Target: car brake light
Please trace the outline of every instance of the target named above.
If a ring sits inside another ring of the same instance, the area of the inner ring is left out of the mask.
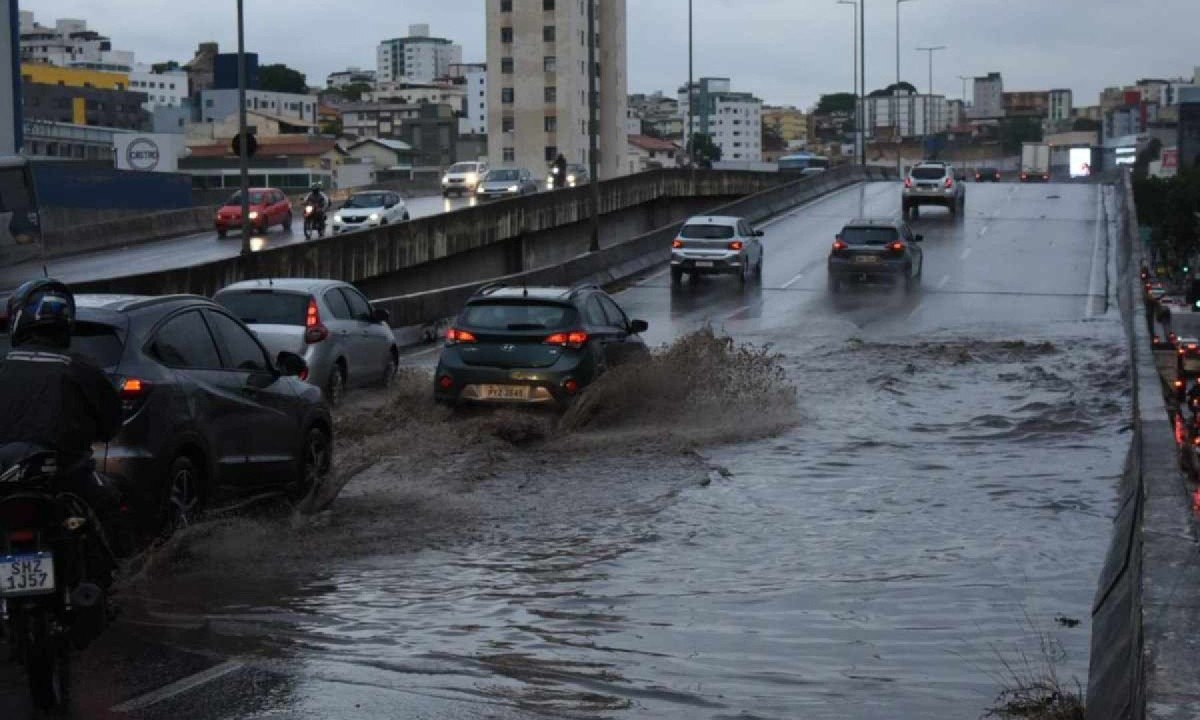
[[[570,332],[560,332],[551,335],[544,340],[544,344],[553,345],[557,345],[573,349],[579,349],[588,342],[589,337],[587,333],[582,331],[572,331]]]
[[[439,387],[444,390],[448,390],[454,387],[454,379],[447,375],[442,375],[438,380]]]
[[[1028,174],[1023,172],[1022,174],[1021,172],[1021,179],[1024,180],[1028,178]]]
[[[977,173],[975,176],[977,180],[981,179],[981,174]]]
[[[846,250],[848,247],[848,245],[840,239],[834,241],[832,248],[834,252],[838,252]]]
[[[126,419],[136,413],[145,402],[153,385],[147,381],[136,378],[123,378],[120,382],[118,388],[118,393]]]
[[[946,177],[944,184],[945,189],[949,189],[953,187],[953,178],[949,177]]]
[[[329,335],[328,330],[321,321],[319,310],[315,298],[310,298],[306,315],[306,321],[305,342],[308,344],[314,344],[319,343],[326,339]]]
[[[32,543],[36,535],[33,530],[19,530],[17,531],[11,531],[8,535],[10,543]]]
[[[744,245],[741,241],[733,241],[729,243],[729,249],[737,251],[743,249]]]
[[[684,247],[684,243],[681,239],[677,238],[672,242],[672,249],[680,249]]]
[[[573,395],[579,392],[579,383],[574,379],[568,379],[562,384],[567,393]]]
[[[911,177],[906,177],[904,180],[904,187],[907,188],[911,188],[913,187],[913,183]]]
[[[1184,381],[1179,379],[1178,379],[1173,382],[1173,386],[1177,389],[1182,389],[1184,386]]]
[[[905,245],[901,242],[897,241],[892,243],[888,245],[888,249],[895,252],[900,252],[905,249]]]
[[[473,334],[467,331],[454,328],[447,329],[445,340],[445,345],[451,345],[465,343],[476,343],[477,339]]]

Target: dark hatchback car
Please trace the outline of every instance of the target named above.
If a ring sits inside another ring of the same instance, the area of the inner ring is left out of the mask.
[[[97,468],[114,478],[132,506],[140,525],[149,530],[185,525],[217,493],[281,489],[300,497],[332,467],[332,421],[318,389],[296,378],[304,369],[304,360],[287,352],[271,359],[254,335],[225,309],[208,299],[192,296],[157,297],[80,295],[72,349],[105,369],[119,391],[126,417],[116,439],[93,447]]]
[[[609,295],[595,285],[573,287],[514,287],[500,285],[484,287],[474,295],[448,331],[435,376],[435,398],[443,404],[474,403],[546,404],[564,406],[609,367],[648,357],[647,347],[639,335],[649,327],[644,321],[630,319]]]
[[[903,221],[888,219],[858,219],[847,224],[837,236],[828,256],[829,289],[836,294],[848,283],[885,283],[902,284],[908,292],[919,285],[923,270],[923,252],[918,245],[923,239],[922,235],[913,233],[910,227]]]
[[[1000,173],[998,169],[993,167],[979,167],[976,170],[974,175],[976,182],[1000,182]]]

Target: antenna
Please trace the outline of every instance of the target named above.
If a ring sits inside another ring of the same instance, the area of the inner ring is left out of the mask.
[[[43,263],[43,272],[44,278],[49,278],[48,269],[47,265]]]

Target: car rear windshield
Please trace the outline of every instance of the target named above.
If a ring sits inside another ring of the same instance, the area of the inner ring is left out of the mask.
[[[926,166],[924,167],[914,167],[910,175],[915,179],[922,180],[934,180],[943,178],[946,174],[945,168],[938,166]]]
[[[475,172],[477,168],[476,164],[472,163],[458,163],[451,166],[448,170],[449,173],[466,173]]]
[[[897,232],[894,228],[886,227],[851,227],[843,229],[841,236],[842,241],[849,245],[885,245],[896,240]]]
[[[694,239],[729,239],[734,237],[735,233],[735,228],[728,225],[696,224],[688,224],[683,227],[680,234],[681,238]]]
[[[285,292],[247,290],[219,294],[214,299],[246,324],[305,325],[310,295]]]
[[[76,322],[73,328],[72,334],[71,351],[90,360],[100,368],[112,368],[117,366],[123,353],[124,346],[115,328],[111,326],[98,323]]]
[[[558,329],[570,327],[577,322],[577,312],[573,306],[549,303],[506,301],[473,303],[464,310],[461,321],[467,327],[484,330],[505,330],[509,331]]]

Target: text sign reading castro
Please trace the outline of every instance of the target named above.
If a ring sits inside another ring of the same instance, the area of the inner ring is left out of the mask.
[[[178,162],[184,151],[184,135],[153,133],[122,133],[114,136],[114,153],[118,169],[147,172],[177,172]]]

